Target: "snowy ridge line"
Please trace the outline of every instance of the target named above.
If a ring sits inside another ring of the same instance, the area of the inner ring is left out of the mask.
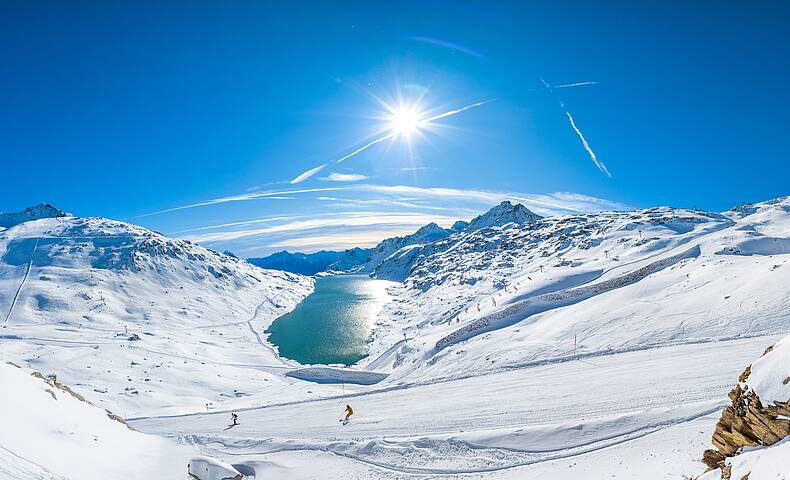
[[[699,256],[701,248],[697,245],[685,251],[675,255],[658,260],[636,270],[614,278],[591,285],[573,288],[568,290],[540,295],[511,305],[499,311],[474,321],[438,340],[435,345],[435,349],[439,350],[489,331],[505,327],[521,321],[532,315],[577,303],[609,291],[635,283],[652,274],[685,259]]]
[[[255,440],[247,438],[239,438],[234,441],[227,437],[217,436],[202,436],[198,434],[189,434],[178,437],[179,442],[211,450],[213,455],[236,456],[265,455],[284,452],[313,451],[328,453],[391,472],[409,475],[441,474],[450,475],[483,473],[501,471],[562,459],[571,458],[636,440],[668,428],[683,424],[719,412],[726,401],[704,402],[712,405],[694,413],[671,419],[653,422],[619,433],[614,433],[569,447],[560,447],[548,450],[532,450],[498,446],[490,446],[466,440],[452,438],[442,439],[442,434],[436,435],[438,441],[458,442],[471,450],[488,450],[505,451],[516,454],[543,455],[537,458],[526,459],[505,464],[476,468],[434,468],[397,465],[367,458],[362,455],[342,450],[344,448],[353,450],[353,443],[328,441],[324,444],[296,443],[289,441],[289,445],[278,445],[274,436],[264,440]],[[267,443],[272,443],[274,448],[254,451],[244,450],[229,451],[210,446],[216,444],[225,449],[238,449],[241,444],[248,447],[262,446]],[[426,441],[429,437],[422,436],[408,438],[394,444],[410,445]],[[370,446],[370,439],[357,440],[364,450]],[[517,428],[523,425],[512,425],[504,428]],[[386,439],[381,439],[385,444],[390,442]]]
[[[29,276],[34,260],[37,247],[38,247],[39,237],[35,237],[36,239],[31,255],[30,261],[27,266],[27,268],[22,280],[19,285],[13,298],[10,305],[9,310],[3,323],[8,323],[20,294]]]

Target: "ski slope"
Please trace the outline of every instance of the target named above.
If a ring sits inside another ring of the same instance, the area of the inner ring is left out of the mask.
[[[775,337],[675,346],[523,368],[449,381],[364,391],[331,398],[293,402],[239,411],[241,425],[226,430],[229,412],[131,419],[131,424],[144,432],[186,439],[218,457],[235,459],[276,458],[280,452],[328,452],[367,467],[377,476],[470,474],[528,472],[534,466],[561,459],[568,461],[594,452],[618,450],[626,452],[634,441],[705,418],[719,411],[726,402],[726,394],[743,366],[756,358]],[[689,445],[684,453],[695,461],[681,465],[690,473],[700,473],[696,462],[700,452]],[[356,415],[346,427],[337,422],[346,403],[352,404]]]

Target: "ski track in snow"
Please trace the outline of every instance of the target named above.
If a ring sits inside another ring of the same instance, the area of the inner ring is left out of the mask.
[[[14,310],[17,301],[28,278],[34,262],[36,250],[38,246],[39,238],[37,237],[32,251],[30,260],[28,264],[24,275],[13,297],[7,314],[4,322],[7,324]]]

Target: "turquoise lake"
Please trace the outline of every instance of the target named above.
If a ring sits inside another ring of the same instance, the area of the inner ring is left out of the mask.
[[[386,289],[392,282],[372,279],[363,275],[339,275],[316,278],[315,291],[304,299],[293,311],[275,320],[267,330],[269,342],[278,347],[280,356],[306,364],[353,364],[366,356],[371,332],[377,315],[388,300]]]

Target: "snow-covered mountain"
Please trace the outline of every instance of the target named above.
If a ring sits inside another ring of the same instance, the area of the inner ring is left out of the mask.
[[[306,275],[311,275],[328,270],[345,252],[329,251],[324,250],[308,254],[299,252],[292,253],[284,250],[270,255],[266,257],[256,258],[248,258],[247,261],[262,268],[281,270]]]
[[[593,478],[680,478],[704,471],[698,455],[707,447],[732,383],[745,366],[790,329],[790,198],[780,198],[719,213],[666,207],[538,218],[511,204],[493,210],[516,212],[513,216],[493,214],[450,231],[431,227],[382,245],[373,264],[373,248],[347,251],[344,266],[372,268],[375,276],[403,279],[388,290],[391,299],[377,316],[368,356],[350,370],[321,366],[303,367],[279,358],[258,331],[308,293],[313,282],[303,276],[261,270],[245,262],[129,225],[102,219],[39,219],[0,232],[0,299],[19,297],[4,304],[10,317],[0,336],[4,357],[57,376],[97,405],[109,406],[141,431],[175,437],[198,446],[202,453],[240,462],[272,477],[389,478],[408,476],[513,480],[530,476],[564,479]],[[782,370],[760,367],[757,361],[745,383],[767,402],[785,387]],[[733,467],[771,451],[782,455],[786,441],[727,460]],[[339,427],[335,415],[349,402],[357,413],[349,425]],[[241,408],[241,426],[226,429],[228,409]]]
[[[449,236],[456,232],[452,229],[445,229],[432,222],[422,227],[414,233],[406,236],[387,238],[372,248],[353,248],[341,252],[333,251],[321,251],[309,254],[297,252],[291,253],[286,251],[278,252],[263,258],[249,258],[249,262],[262,267],[276,269],[308,275],[326,271],[353,273],[372,273],[379,264],[407,247],[419,246],[431,243]],[[463,225],[457,222],[455,226]]]
[[[67,217],[71,215],[49,204],[43,203],[27,208],[20,212],[0,212],[0,227],[7,228],[29,221],[45,218],[50,218]]]
[[[577,353],[589,355],[682,342],[783,333],[790,327],[790,291],[790,199],[782,198],[721,213],[663,207],[634,211],[558,216],[461,233],[430,245],[404,262],[402,286],[390,292],[396,298],[386,306],[375,331],[369,359],[377,368],[392,367],[391,379],[417,371],[422,378],[454,376],[460,370],[479,373],[511,365],[562,358],[570,354],[575,340]],[[404,334],[420,340],[418,344],[392,349]]]
[[[149,408],[183,408],[250,394],[250,388],[259,390],[272,379],[264,365],[282,368],[283,362],[263,344],[261,333],[278,316],[292,309],[312,288],[312,279],[291,273],[261,269],[242,260],[203,248],[188,241],[169,238],[136,225],[102,218],[59,217],[30,220],[0,231],[0,336],[3,358],[48,374],[53,373],[93,401],[125,416]],[[236,366],[243,363],[262,366],[254,372]],[[241,389],[238,378],[255,379],[253,384]]]
[[[278,252],[263,258],[249,258],[249,262],[265,268],[271,268],[309,275],[325,271],[367,273],[380,278],[401,280],[407,274],[413,263],[418,257],[430,255],[442,248],[449,248],[450,243],[434,244],[460,232],[473,232],[481,229],[497,227],[512,223],[523,224],[536,221],[541,218],[522,205],[504,201],[487,212],[475,218],[470,222],[459,220],[448,229],[443,228],[435,223],[429,223],[410,235],[385,239],[373,248],[354,248],[342,252],[324,251],[308,254],[298,252],[292,253],[286,251]]]
[[[531,223],[540,220],[542,217],[532,212],[521,204],[513,204],[509,201],[504,201],[487,212],[474,218],[463,230],[469,232],[473,232],[484,228],[499,227],[512,223],[521,225]]]

